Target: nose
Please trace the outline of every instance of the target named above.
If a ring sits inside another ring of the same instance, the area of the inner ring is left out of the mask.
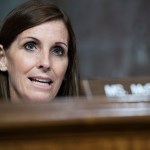
[[[44,71],[45,72],[49,71],[50,69],[50,59],[48,54],[46,53],[42,53],[44,54],[41,54],[39,61],[39,63],[38,68]]]

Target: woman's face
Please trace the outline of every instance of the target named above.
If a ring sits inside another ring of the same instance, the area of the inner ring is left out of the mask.
[[[26,30],[17,36],[15,40],[7,50],[6,49],[5,56],[6,60],[5,63],[8,72],[9,78],[10,95],[12,101],[40,101],[44,102],[52,100],[56,95],[61,85],[65,75],[68,65],[68,32],[62,20],[56,20],[54,21],[50,21]]]

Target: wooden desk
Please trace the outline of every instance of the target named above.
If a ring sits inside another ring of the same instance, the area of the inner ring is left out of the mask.
[[[76,99],[57,100],[48,104],[47,103],[43,104],[0,104],[0,150],[150,150],[150,101],[143,99],[137,101],[133,97],[131,102],[126,102],[129,97],[120,101],[114,98],[96,97],[88,101],[84,98]]]

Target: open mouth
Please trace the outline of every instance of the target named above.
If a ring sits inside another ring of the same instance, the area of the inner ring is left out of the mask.
[[[53,81],[49,79],[45,79],[33,77],[29,77],[28,79],[35,84],[44,86],[48,86],[52,84],[53,82]]]

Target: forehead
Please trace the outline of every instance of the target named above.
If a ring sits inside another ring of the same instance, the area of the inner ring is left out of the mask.
[[[62,37],[64,38],[65,36],[68,40],[68,31],[66,27],[66,26],[62,20],[52,20],[54,21],[49,21],[45,23],[43,23],[39,25],[35,26],[24,31],[18,36],[23,37],[31,35],[31,36],[33,35],[38,37],[42,36],[40,37],[50,36],[50,37],[55,35],[57,38],[57,36]]]

